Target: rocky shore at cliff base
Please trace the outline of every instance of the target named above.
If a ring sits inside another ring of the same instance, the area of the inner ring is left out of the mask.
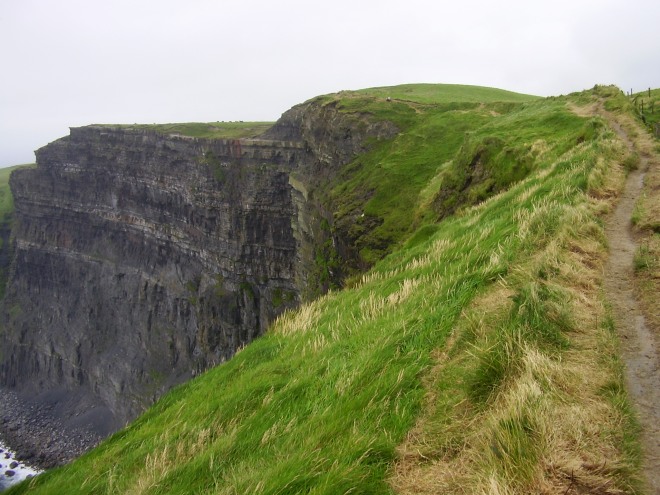
[[[85,427],[73,427],[72,420],[64,421],[55,415],[52,407],[46,402],[37,403],[25,400],[16,393],[4,388],[0,388],[0,438],[5,445],[16,453],[16,461],[23,462],[41,469],[47,469],[65,464],[76,458],[97,444],[101,439],[101,435]]]

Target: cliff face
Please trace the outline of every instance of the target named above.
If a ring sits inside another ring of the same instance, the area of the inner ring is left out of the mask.
[[[343,116],[334,110],[305,105],[292,109],[262,140],[215,140],[161,135],[153,131],[101,126],[71,128],[71,134],[37,151],[38,168],[15,171],[10,180],[15,200],[14,257],[2,309],[3,326],[0,335],[0,384],[28,394],[54,394],[61,416],[83,406],[101,411],[103,435],[133,418],[167,389],[226,359],[266,329],[277,313],[298,303],[313,271],[315,244],[325,235],[318,228],[324,209],[309,196],[319,171],[331,174],[362,150],[366,139],[389,137],[397,130],[386,123],[364,126],[368,119]]]
[[[281,308],[273,303],[275,294],[293,303],[297,299],[296,282],[301,267],[295,263],[296,243],[290,222],[294,213],[287,173],[304,154],[296,143],[270,142],[211,141],[159,136],[155,134],[91,127],[71,130],[71,135],[37,151],[39,168],[17,172],[10,180],[16,203],[15,262],[5,301],[7,326],[3,348],[2,380],[7,385],[41,389],[54,386],[84,387],[98,395],[120,422],[132,417],[165,389],[228,357],[262,331]]]

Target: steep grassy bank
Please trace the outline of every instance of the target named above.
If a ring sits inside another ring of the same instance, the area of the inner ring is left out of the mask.
[[[375,119],[392,121],[401,131],[394,139],[378,144],[347,166],[333,180],[321,185],[316,194],[333,213],[332,227],[336,238],[343,240],[340,246],[332,268],[343,277],[362,271],[390,252],[421,225],[437,222],[439,214],[430,207],[442,179],[437,174],[450,174],[465,163],[455,164],[451,160],[462,149],[464,161],[472,158],[479,139],[470,134],[502,115],[535,101],[537,97],[488,88],[470,86],[421,84],[351,91],[318,97],[316,102],[334,106],[341,112],[372,115]],[[481,184],[481,177],[476,181],[481,190],[473,192],[470,201],[475,202],[504,186],[507,181],[524,175],[524,171],[503,170],[496,179],[486,174],[491,183]],[[499,153],[506,147],[509,154],[528,151],[518,149],[506,138],[497,142]],[[504,158],[492,156],[492,168],[497,169],[496,161]],[[460,189],[452,184],[451,190]]]
[[[518,103],[459,103],[449,109],[443,101],[421,108],[408,96],[407,102],[348,95],[324,97],[348,108],[367,106],[397,113],[402,134],[346,167],[344,180],[326,191],[336,207],[335,225],[348,218],[383,218],[356,235],[364,262],[378,259],[378,246],[401,246],[344,290],[331,293],[280,318],[270,331],[222,365],[169,393],[138,420],[71,465],[47,473],[8,493],[238,493],[566,493],[575,486],[583,493],[635,493],[638,456],[634,422],[624,393],[612,324],[600,294],[600,272],[605,254],[601,215],[608,211],[621,183],[628,152],[601,118],[579,118],[567,105],[585,105],[600,97],[616,103],[624,95],[609,87],[577,95]],[[388,201],[394,195],[401,205]]]

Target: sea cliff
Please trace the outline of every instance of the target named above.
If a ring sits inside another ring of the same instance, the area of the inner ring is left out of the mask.
[[[264,135],[254,139],[205,139],[127,126],[89,126],[70,129],[70,134],[36,151],[38,167],[15,171],[10,180],[16,211],[12,235],[13,255],[2,312],[3,326],[0,335],[0,383],[38,407],[47,407],[58,421],[77,417],[75,425],[104,437],[132,419],[168,389],[225,360],[264,331],[278,314],[313,293],[316,247],[329,239],[329,230],[320,227],[327,214],[313,192],[320,180],[331,176],[367,146],[367,142],[393,136],[397,129],[388,122],[370,122],[368,116],[346,114],[312,102],[292,108]]]

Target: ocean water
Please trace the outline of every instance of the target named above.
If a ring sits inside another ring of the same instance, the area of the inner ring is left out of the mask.
[[[11,486],[30,477],[32,477],[40,473],[41,471],[16,460],[15,457],[15,453],[4,444],[0,438],[0,492]]]

